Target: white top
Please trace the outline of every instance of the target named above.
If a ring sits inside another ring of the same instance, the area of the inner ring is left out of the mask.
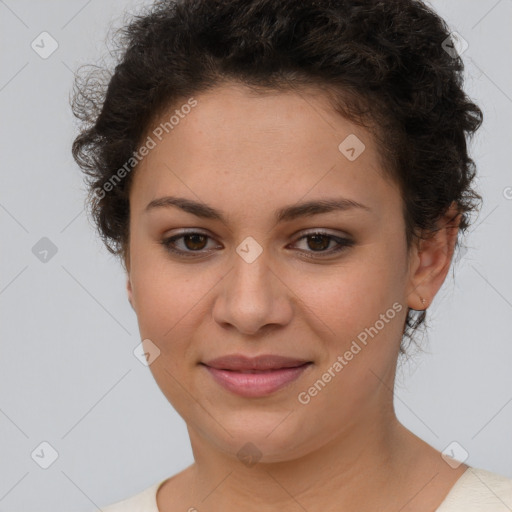
[[[512,508],[512,479],[480,468],[468,467],[452,487],[441,504],[434,512],[510,512]],[[168,478],[156,483],[137,494],[103,508],[103,512],[159,512],[156,499],[158,489]]]

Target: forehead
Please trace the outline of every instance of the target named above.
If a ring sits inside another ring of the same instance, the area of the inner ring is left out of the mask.
[[[335,192],[363,203],[384,201],[391,194],[396,202],[396,188],[385,178],[380,164],[381,158],[373,137],[366,131],[344,118],[332,108],[327,97],[312,89],[286,92],[267,91],[263,94],[240,85],[224,85],[194,97],[195,107],[181,109],[180,105],[191,104],[188,97],[174,104],[148,132],[155,142],[155,146],[137,167],[132,185],[131,198],[134,209],[142,209],[147,203],[164,194],[185,196],[196,199],[216,201],[219,208],[224,204],[237,207],[246,212],[253,204],[273,206],[306,197],[310,199]]]

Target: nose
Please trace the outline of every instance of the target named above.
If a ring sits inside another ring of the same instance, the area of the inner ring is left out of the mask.
[[[272,263],[268,261],[265,250],[254,261],[246,260],[237,254],[234,258],[234,265],[232,269],[220,283],[221,288],[213,307],[213,318],[223,328],[233,328],[243,334],[252,336],[264,333],[289,323],[292,317],[293,310],[292,305],[292,293],[275,270],[271,268]]]

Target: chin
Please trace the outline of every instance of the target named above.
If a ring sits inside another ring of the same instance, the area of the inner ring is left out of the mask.
[[[304,455],[316,444],[313,439],[304,438],[304,433],[310,430],[299,417],[297,412],[284,411],[269,413],[258,411],[242,413],[238,411],[233,418],[223,414],[222,428],[217,425],[216,432],[222,436],[214,441],[221,450],[235,456],[241,460],[246,456],[264,463],[284,462],[288,460],[292,460]],[[212,438],[211,431],[208,437]]]

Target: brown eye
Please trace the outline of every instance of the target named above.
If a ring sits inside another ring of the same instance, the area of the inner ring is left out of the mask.
[[[208,249],[208,241],[213,239],[209,236],[199,232],[189,232],[176,235],[163,239],[160,243],[165,247],[166,251],[180,257],[189,258],[205,256],[212,251],[212,248]],[[319,259],[317,258],[327,257],[343,251],[354,245],[354,241],[347,238],[334,236],[328,233],[320,232],[315,232],[304,235],[294,243],[307,239],[306,249],[299,249],[299,252],[306,257]],[[334,241],[334,248],[329,247]]]
[[[326,235],[318,234],[314,234],[316,235],[311,235],[307,237],[312,243],[308,241],[308,247],[315,251],[319,250],[321,251],[326,249],[329,245],[332,237]]]
[[[161,243],[168,252],[176,254],[179,256],[188,257],[194,257],[203,255],[211,250],[207,249],[208,242],[212,238],[205,234],[198,232],[189,232],[187,233],[183,233],[163,239]]]
[[[198,250],[204,249],[208,237],[204,235],[200,234],[189,234],[183,236],[184,243],[187,248],[193,251]]]
[[[297,244],[306,238],[307,241],[305,249],[298,249],[305,257],[318,259],[323,257],[327,257],[346,250],[355,244],[355,242],[348,238],[335,236],[331,234],[322,232],[314,232],[304,235],[294,243]],[[334,241],[334,248],[328,249]]]

